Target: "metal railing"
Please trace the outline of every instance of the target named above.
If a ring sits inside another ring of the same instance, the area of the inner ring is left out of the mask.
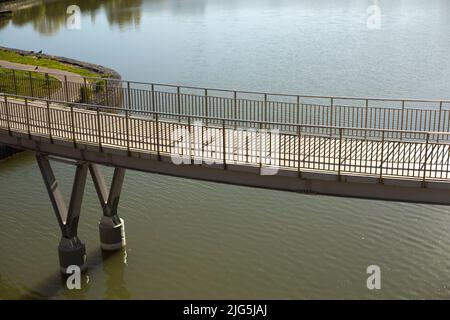
[[[265,121],[185,114],[109,107],[90,104],[72,103],[63,103],[57,100],[41,99],[3,94],[0,98],[0,127],[10,132],[21,132],[33,136],[44,136],[50,139],[71,141],[75,148],[79,143],[97,145],[100,152],[104,147],[124,149],[129,152],[153,153],[159,157],[165,155],[186,157],[189,163],[200,161],[220,163],[224,165],[233,164],[258,167],[276,166],[288,170],[296,170],[300,175],[305,171],[315,171],[332,173],[339,176],[345,174],[359,174],[381,178],[392,177],[406,177],[424,182],[449,179],[450,145],[450,132],[439,132],[345,127]]]
[[[390,135],[396,134],[398,138],[414,138],[406,133],[399,135],[399,131],[450,132],[450,100],[392,99],[283,94],[194,87],[99,78],[84,77],[78,82],[69,81],[65,76],[61,90],[46,97],[62,102],[80,102],[97,105],[120,107],[136,112],[159,112],[173,115],[174,119],[185,116],[225,118],[234,120],[237,125],[251,126],[246,120],[253,122],[255,128],[257,122],[265,122],[268,128],[273,127],[269,122],[277,123],[277,128],[284,130],[291,129],[290,125],[281,124],[300,124],[327,127],[351,127],[359,129],[383,129],[392,130]],[[18,83],[29,88],[29,96],[38,97],[32,88],[50,86],[54,80],[41,80],[30,77],[19,77],[9,70],[12,74],[0,76],[0,82],[5,81]],[[312,133],[319,133],[316,128],[311,127]]]

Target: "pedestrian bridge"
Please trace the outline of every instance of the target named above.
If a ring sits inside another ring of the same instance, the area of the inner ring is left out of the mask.
[[[65,78],[57,91],[45,92],[46,85],[53,88],[48,82],[39,84],[31,78],[14,77],[14,86],[31,89],[27,96],[2,92],[0,106],[0,143],[35,152],[51,199],[63,232],[63,239],[74,239],[87,172],[91,172],[104,213],[103,229],[120,226],[121,222],[117,217],[117,206],[125,169],[233,184],[307,193],[375,199],[450,205],[450,176],[449,172],[450,152],[450,101],[308,96],[235,91],[89,78],[74,83]],[[49,159],[76,164],[77,168],[70,206],[66,209],[60,196]],[[98,168],[99,164],[116,168],[110,192],[106,187]],[[113,249],[121,240],[120,235],[105,232],[102,237],[102,248]],[[60,249],[61,269],[69,264]],[[44,88],[44,92],[33,92],[33,88]]]

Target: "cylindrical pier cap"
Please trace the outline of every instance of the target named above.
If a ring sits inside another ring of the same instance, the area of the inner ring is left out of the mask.
[[[67,274],[67,268],[72,265],[78,266],[82,272],[87,270],[87,266],[86,251],[85,244],[76,237],[71,239],[62,237],[58,247],[58,251],[60,266],[60,270],[63,274]]]
[[[108,251],[115,251],[125,247],[126,243],[125,233],[124,220],[115,216],[111,217],[107,216],[103,216],[100,221],[99,225],[100,241],[102,249]]]

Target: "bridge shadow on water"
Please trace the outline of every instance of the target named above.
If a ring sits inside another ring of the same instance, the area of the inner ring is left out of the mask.
[[[126,261],[127,253],[125,249],[114,252],[107,252],[98,248],[87,255],[88,266],[88,270],[82,274],[81,281],[81,289],[75,289],[71,290],[67,289],[66,282],[68,276],[62,274],[58,271],[40,281],[36,286],[22,289],[28,291],[19,297],[19,299],[93,299],[129,299],[130,295],[129,291],[124,285],[124,272],[126,265]],[[101,292],[95,294],[95,298],[87,294],[91,291],[98,291],[104,289],[103,295]],[[102,280],[103,276],[105,282],[101,283],[97,280]],[[57,270],[57,265],[54,269]]]

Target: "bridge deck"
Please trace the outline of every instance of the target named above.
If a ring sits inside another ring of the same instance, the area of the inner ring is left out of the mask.
[[[450,145],[438,141],[435,134],[421,133],[422,139],[401,140],[397,138],[389,138],[388,131],[338,128],[323,128],[321,134],[311,133],[308,126],[296,126],[292,132],[279,132],[264,129],[262,123],[259,130],[235,127],[234,121],[211,119],[209,124],[205,125],[205,119],[183,116],[173,119],[160,115],[158,120],[155,113],[150,117],[131,113],[126,115],[108,112],[108,109],[89,110],[81,108],[68,107],[58,103],[52,103],[47,107],[45,102],[31,101],[26,108],[24,101],[10,98],[9,102],[0,104],[0,127],[33,135],[50,137],[54,140],[63,140],[103,147],[123,149],[137,152],[173,156],[174,161],[220,163],[290,170],[302,172],[307,171],[317,171],[341,174],[369,175],[381,178],[392,177],[399,177],[424,181],[438,181],[449,182]],[[202,119],[204,124],[197,123]]]

